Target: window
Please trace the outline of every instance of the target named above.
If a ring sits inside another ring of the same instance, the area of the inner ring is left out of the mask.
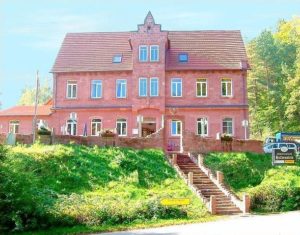
[[[208,134],[208,123],[207,118],[198,118],[197,121],[197,134],[201,136],[207,136]]]
[[[77,121],[73,119],[69,119],[67,122],[67,134],[72,135],[76,135],[77,133]]]
[[[188,62],[188,54],[186,53],[179,53],[178,56],[178,61],[181,62]]]
[[[232,118],[224,118],[222,124],[222,130],[224,134],[232,135],[233,133],[233,123]]]
[[[18,134],[19,132],[19,121],[17,121],[13,120],[15,121],[10,121],[9,124],[9,133]]]
[[[147,97],[147,78],[140,78],[139,81],[139,96],[145,97],[146,95]]]
[[[222,96],[228,97],[232,96],[232,83],[231,79],[222,79],[221,83],[222,91]]]
[[[159,96],[159,79],[157,78],[150,78],[150,96]]]
[[[139,49],[139,60],[140,62],[144,62],[148,61],[148,47],[146,46],[140,46]]]
[[[119,98],[126,98],[126,94],[127,90],[126,85],[127,81],[124,79],[120,79],[116,81],[116,97]]]
[[[171,135],[173,136],[177,136],[181,135],[181,121],[177,120],[172,120],[171,125]]]
[[[127,120],[125,119],[117,119],[116,125],[117,133],[120,136],[126,136],[127,134]]]
[[[207,95],[207,80],[205,79],[197,79],[196,86],[196,96],[199,97],[206,97]]]
[[[150,48],[150,61],[153,62],[159,61],[159,46],[157,45],[151,45]]]
[[[99,136],[100,132],[102,128],[102,124],[101,119],[92,119],[91,124],[91,135],[94,136]]]
[[[111,62],[116,63],[121,63],[122,61],[122,55],[120,54],[115,55],[113,57],[113,61]]]
[[[77,96],[77,81],[67,81],[67,98],[70,99],[75,99]]]
[[[171,80],[171,96],[174,97],[181,97],[182,95],[182,82],[181,78],[175,78]]]
[[[91,97],[94,98],[101,98],[102,96],[102,81],[100,80],[92,80],[91,85]]]

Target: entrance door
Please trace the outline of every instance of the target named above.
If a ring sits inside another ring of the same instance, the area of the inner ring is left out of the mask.
[[[183,152],[183,146],[182,127],[182,121],[180,120],[173,119],[172,121],[171,119],[170,131],[168,141],[168,151]]]
[[[145,137],[151,134],[156,132],[156,122],[155,118],[149,118],[145,117],[147,118],[143,118],[143,123],[142,121],[141,127],[142,137]]]

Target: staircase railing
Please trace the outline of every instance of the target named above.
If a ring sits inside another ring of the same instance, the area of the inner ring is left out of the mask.
[[[229,198],[230,198],[231,202],[237,207],[244,213],[249,213],[250,211],[250,196],[246,194],[243,195],[243,200],[240,200],[237,195],[236,195],[227,187],[226,186],[223,181],[224,177],[222,172],[217,171],[217,177],[214,176],[209,168],[205,167],[203,162],[204,158],[203,154],[199,154],[197,158],[190,153],[188,153],[188,155],[193,162],[203,171],[218,188]]]
[[[195,187],[191,181],[189,179],[179,167],[177,164],[177,154],[172,154],[172,158],[167,158],[169,163],[171,164],[178,174],[190,188],[196,195],[205,205],[210,212],[210,206],[211,208],[210,201],[207,199],[206,199],[199,189]]]

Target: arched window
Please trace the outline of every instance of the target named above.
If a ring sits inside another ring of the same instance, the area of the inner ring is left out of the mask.
[[[72,135],[76,135],[77,133],[77,121],[75,120],[69,119],[67,122],[67,134]]]
[[[101,119],[92,119],[91,124],[91,135],[94,136],[99,136],[100,132],[102,128],[102,124]]]

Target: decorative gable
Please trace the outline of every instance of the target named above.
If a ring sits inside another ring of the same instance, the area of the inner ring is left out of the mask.
[[[144,33],[159,32],[161,31],[161,25],[159,24],[155,24],[155,22],[154,17],[153,17],[151,12],[149,11],[144,21],[144,24],[138,25],[138,32]]]

